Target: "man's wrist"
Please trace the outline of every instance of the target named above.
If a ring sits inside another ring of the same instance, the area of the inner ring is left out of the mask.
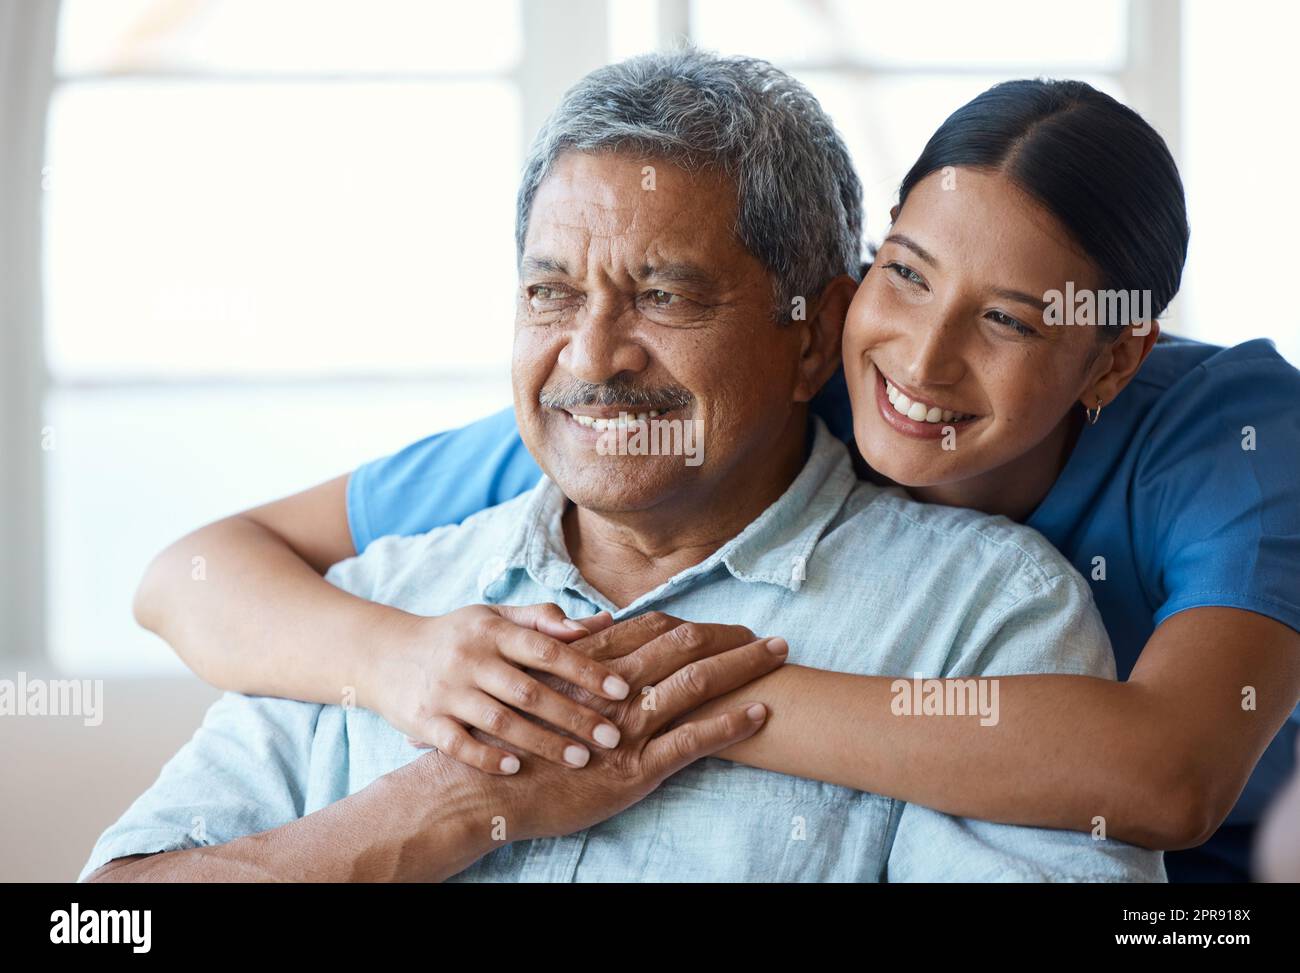
[[[529,837],[526,819],[516,808],[506,779],[495,777],[455,762],[436,751],[422,756],[376,782],[376,799],[382,806],[393,810],[392,823],[396,872],[393,880],[438,881],[464,870],[484,855],[508,843]]]

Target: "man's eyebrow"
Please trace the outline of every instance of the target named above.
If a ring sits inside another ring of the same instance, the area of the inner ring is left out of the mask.
[[[520,267],[522,273],[532,275],[556,275],[566,277],[570,276],[567,265],[561,260],[553,258],[532,256],[522,259]]]
[[[657,265],[645,264],[638,270],[637,277],[639,281],[653,280],[662,282],[700,286],[710,286],[716,284],[716,277],[699,266],[685,261]]]
[[[885,243],[895,243],[912,251],[923,260],[938,269],[941,263],[923,247],[906,235],[898,233],[894,233],[885,238]]]
[[[1030,305],[1045,312],[1050,305],[1040,297],[1012,289],[1002,288],[994,288],[992,293],[1002,298]]]

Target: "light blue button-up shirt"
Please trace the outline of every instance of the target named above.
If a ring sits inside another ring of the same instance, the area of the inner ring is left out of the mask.
[[[733,623],[789,640],[791,663],[841,672],[906,677],[911,701],[915,677],[986,676],[1049,671],[1114,678],[1112,653],[1086,583],[1046,541],[1029,529],[972,511],[922,504],[855,479],[847,450],[817,422],[810,458],[784,496],[717,552],[619,610],[586,582],[567,555],[560,521],[568,501],[549,479],[512,501],[424,535],[378,539],[362,555],[333,566],[327,579],[351,593],[427,616],[476,603],[523,604],[554,601],[572,618],[609,609],[617,620],[655,609],[696,621]],[[1164,880],[1160,854],[1089,834],[1002,825],[954,817],[878,795],[708,758],[673,776],[646,799],[606,821],[570,836],[505,844],[454,878],[461,881],[591,881]],[[213,706],[194,738],[165,766],[157,782],[99,839],[81,877],[116,857],[217,844],[276,828],[354,793],[421,754],[378,716],[365,710],[228,694]],[[950,719],[898,712],[897,719]]]

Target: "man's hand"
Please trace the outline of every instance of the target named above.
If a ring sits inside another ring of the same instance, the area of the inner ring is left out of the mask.
[[[613,703],[547,676],[541,678],[569,696],[597,710],[621,729],[622,741],[616,749],[595,751],[588,766],[578,773],[539,761],[531,761],[514,777],[484,781],[490,806],[498,796],[502,805],[495,813],[506,817],[508,840],[569,834],[602,821],[644,798],[668,777],[698,759],[720,751],[755,734],[766,720],[766,708],[757,702],[739,702],[709,718],[689,719],[692,710],[781,666],[789,650],[783,639],[756,639],[743,627],[689,623],[658,612],[622,623],[588,639],[585,648],[628,682],[634,692],[625,700]]]

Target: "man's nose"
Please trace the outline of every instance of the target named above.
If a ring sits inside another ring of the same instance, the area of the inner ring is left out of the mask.
[[[623,372],[641,372],[647,367],[649,357],[633,332],[628,319],[632,316],[622,314],[617,306],[588,305],[579,315],[574,327],[568,332],[568,340],[559,357],[559,364],[574,377],[593,384],[600,384]]]

